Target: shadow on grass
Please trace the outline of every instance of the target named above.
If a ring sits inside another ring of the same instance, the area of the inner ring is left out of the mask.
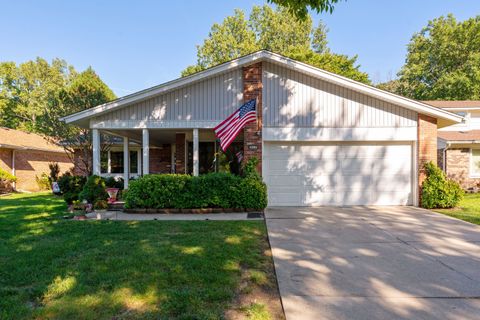
[[[157,221],[130,222],[114,221],[69,221],[61,219],[65,209],[62,199],[51,196],[33,195],[15,195],[0,199],[0,297],[0,319],[34,318],[47,319],[74,319],[189,318],[203,319],[210,318],[221,318],[232,300],[240,280],[241,266],[259,268],[265,260],[260,244],[265,238],[264,222],[252,221],[235,222],[221,221],[171,222]]]

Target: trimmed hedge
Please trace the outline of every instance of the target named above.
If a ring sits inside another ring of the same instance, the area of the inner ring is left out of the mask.
[[[425,168],[427,177],[422,184],[421,206],[428,209],[437,208],[452,208],[458,205],[458,203],[462,200],[464,193],[459,184],[451,179],[447,179],[444,172],[432,162],[427,162],[424,167]]]
[[[244,178],[228,173],[211,173],[195,177],[188,175],[170,174],[152,175],[148,175],[131,182],[128,190],[124,196],[125,204],[125,208],[130,209],[140,209],[147,208],[162,209],[171,208],[180,209],[205,208],[260,209],[264,209],[267,205],[267,193],[266,186],[260,179],[250,178]]]

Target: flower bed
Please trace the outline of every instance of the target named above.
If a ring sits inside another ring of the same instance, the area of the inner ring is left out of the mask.
[[[152,213],[203,213],[224,212],[253,211],[263,210],[267,205],[267,194],[266,185],[257,177],[242,177],[226,173],[211,173],[196,177],[185,175],[170,174],[154,175],[148,175],[131,182],[129,188],[124,197],[126,211]]]

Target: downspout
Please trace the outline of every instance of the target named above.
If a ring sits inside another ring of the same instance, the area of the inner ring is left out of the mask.
[[[12,165],[12,174],[14,177],[16,172],[15,167],[15,151],[17,150],[13,149],[12,150],[12,157],[11,161]],[[11,184],[13,185],[13,188],[16,192],[16,183],[15,181]]]
[[[448,142],[446,142],[446,146],[443,150],[442,152],[443,154],[443,164],[442,162],[443,171],[446,173],[444,174],[448,173],[446,171],[447,167],[446,162],[446,153],[449,147],[450,147],[450,143]]]

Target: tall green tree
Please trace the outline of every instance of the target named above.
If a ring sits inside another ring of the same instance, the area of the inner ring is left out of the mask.
[[[47,112],[52,99],[56,99],[58,92],[70,83],[77,73],[73,67],[67,64],[64,60],[54,59],[51,64],[40,57],[35,60],[26,62],[18,65],[12,62],[6,62],[0,63],[0,125],[13,128],[34,132],[38,132],[42,116]]]
[[[92,142],[90,130],[67,124],[59,120],[61,117],[103,104],[116,98],[113,92],[100,78],[90,66],[89,68],[75,76],[69,85],[59,91],[57,99],[52,99],[49,107],[43,117],[39,131],[53,141],[59,141],[69,155],[73,158],[74,152],[77,152],[78,158],[84,164],[78,168],[85,169],[85,174],[90,175],[92,171],[92,163],[91,159],[92,151]],[[106,151],[111,145],[111,137],[103,136],[102,151]]]
[[[301,19],[305,19],[308,15],[308,10],[310,9],[315,11],[318,13],[324,12],[328,12],[332,13],[335,5],[341,0],[267,0],[270,2],[286,8],[290,13],[296,17]]]
[[[370,82],[367,74],[359,70],[356,56],[352,57],[331,52],[328,47],[326,27],[321,23],[314,28],[310,15],[302,20],[295,19],[287,9],[281,7],[274,9],[267,5],[261,7],[254,6],[247,21],[244,11],[235,10],[234,15],[226,17],[221,24],[214,24],[202,45],[197,46],[197,64],[187,67],[182,73],[182,77],[259,50],[264,49],[284,55],[317,67],[332,72],[366,83]]]
[[[428,22],[427,26],[418,33],[414,34],[408,46],[408,52],[405,64],[399,73],[398,84],[386,86],[398,93],[418,100],[476,100],[480,99],[480,15],[464,21],[458,21],[451,14],[446,17],[440,17]]]
[[[50,63],[40,57],[33,61],[29,61],[18,65],[12,62],[6,62],[0,63],[0,125],[16,129],[33,132],[43,135],[52,141],[61,144],[71,157],[75,151],[81,153],[87,175],[91,170],[91,142],[90,131],[66,124],[58,119],[62,117],[116,99],[115,95],[91,68],[79,73],[63,60],[55,59]],[[105,138],[105,148],[109,147],[109,139]]]

